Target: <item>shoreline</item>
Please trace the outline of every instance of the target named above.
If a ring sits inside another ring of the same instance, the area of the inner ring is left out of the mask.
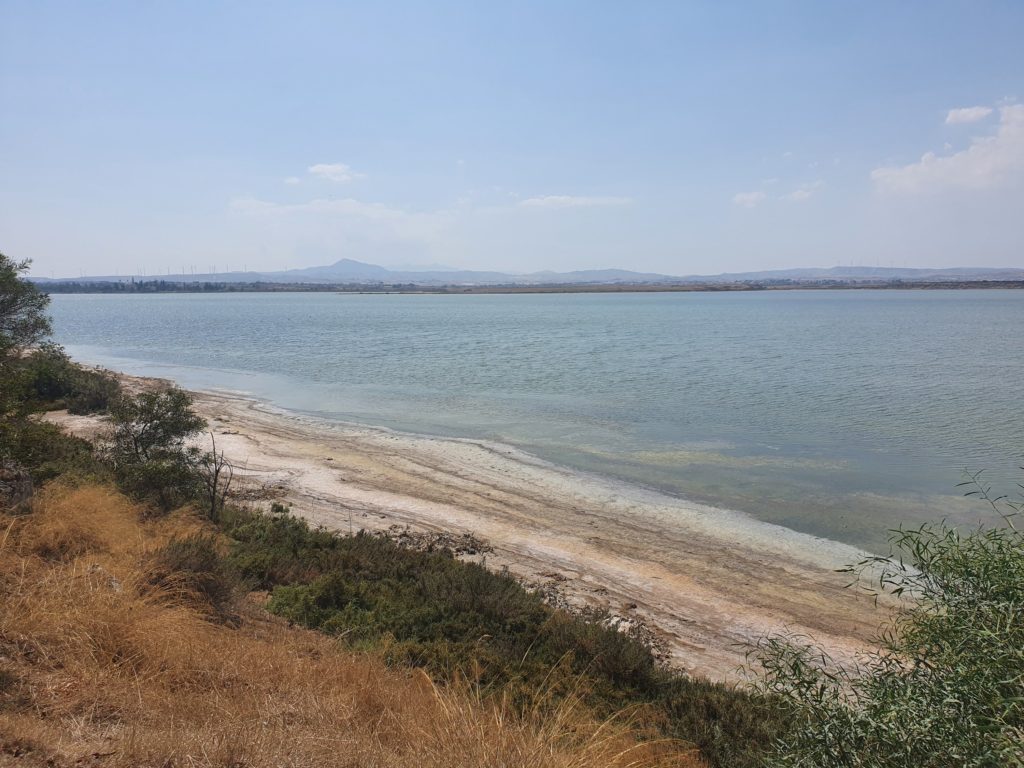
[[[291,504],[294,514],[338,532],[408,529],[414,533],[472,534],[492,548],[485,554],[461,556],[510,573],[574,608],[605,607],[617,621],[644,624],[672,666],[716,680],[738,681],[748,645],[766,633],[788,633],[811,636],[841,661],[852,661],[866,646],[889,612],[861,590],[845,588],[851,577],[834,570],[858,561],[865,553],[853,547],[756,520],[745,513],[706,506],[608,478],[561,467],[512,447],[475,439],[424,436],[306,416],[240,394],[206,389],[193,393],[196,411],[207,419],[219,447],[232,460],[249,496]],[[49,418],[80,434],[95,433],[99,419],[56,413]],[[153,386],[161,380],[119,375],[133,390]]]
[[[123,280],[91,280],[77,281],[64,279],[51,282],[36,282],[41,291],[52,294],[79,294],[148,295],[170,293],[188,293],[204,295],[231,293],[332,293],[340,295],[508,295],[533,294],[701,293],[797,291],[902,290],[1024,290],[1024,280],[923,280],[907,282],[899,280],[880,281],[852,280],[778,282],[766,281],[713,282],[521,284],[473,285],[449,284],[437,285],[423,284],[303,283],[189,281],[157,280],[128,283]]]

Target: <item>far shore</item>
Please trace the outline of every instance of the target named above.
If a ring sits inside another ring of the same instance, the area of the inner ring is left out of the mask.
[[[94,294],[139,295],[170,293],[220,294],[225,293],[312,293],[405,295],[559,294],[692,293],[811,291],[957,290],[1024,289],[1024,280],[911,281],[895,280],[785,280],[726,282],[588,283],[464,285],[460,284],[435,285],[408,283],[305,283],[180,281],[171,279],[72,281],[40,282],[39,287],[43,292],[58,294]]]
[[[510,572],[570,607],[603,607],[619,620],[646,626],[670,664],[691,673],[726,681],[740,680],[746,652],[765,633],[788,633],[813,637],[839,660],[851,661],[868,645],[889,612],[863,590],[847,587],[851,576],[836,571],[859,560],[864,554],[852,547],[754,520],[745,514],[713,508],[553,465],[507,446],[477,440],[433,438],[304,417],[231,392],[194,392],[196,410],[207,419],[218,446],[238,468],[240,492],[257,504],[268,506],[274,501],[290,504],[294,513],[342,534],[357,530],[468,533],[486,542],[492,551],[461,555]],[[101,419],[54,412],[47,417],[80,435],[93,435],[102,427]],[[159,386],[160,380],[121,376],[130,389]]]

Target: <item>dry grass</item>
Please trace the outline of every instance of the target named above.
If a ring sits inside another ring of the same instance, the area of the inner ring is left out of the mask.
[[[696,766],[698,760],[677,744],[639,744],[627,720],[596,723],[581,706],[570,702],[545,715],[517,717],[499,703],[477,700],[470,685],[440,691],[420,672],[389,669],[373,657],[345,652],[323,635],[291,628],[268,616],[251,601],[240,606],[241,623],[231,626],[209,622],[199,608],[153,584],[146,565],[154,551],[169,540],[202,531],[202,525],[184,511],[159,521],[140,522],[139,510],[115,491],[100,487],[69,488],[56,486],[35,500],[31,515],[0,518],[0,765],[105,766],[385,766],[511,768],[555,767]]]

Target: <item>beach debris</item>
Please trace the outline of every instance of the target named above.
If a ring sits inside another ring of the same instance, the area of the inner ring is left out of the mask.
[[[625,602],[619,612],[612,611],[607,601],[595,601],[592,595],[608,595],[608,590],[602,587],[585,589],[592,596],[586,597],[574,589],[574,582],[562,573],[550,571],[536,574],[542,580],[521,578],[520,583],[526,589],[541,596],[545,603],[555,609],[562,610],[591,622],[596,622],[634,638],[647,646],[659,664],[668,665],[672,657],[668,640],[638,614],[624,615],[626,611],[638,610],[637,602]],[[582,584],[575,582],[575,589],[579,588]]]
[[[389,526],[388,530],[376,532],[378,535],[388,539],[404,548],[422,552],[449,551],[458,557],[483,555],[493,551],[492,547],[469,531],[459,534],[442,531],[414,531],[407,526],[395,525]]]
[[[232,493],[232,498],[244,501],[265,501],[283,498],[288,491],[285,486],[272,482],[260,482],[252,478],[242,475],[237,478]]]
[[[561,586],[561,582],[552,579],[542,582],[521,579],[520,582],[524,588],[539,595],[545,603],[553,608],[564,610],[568,612],[574,612],[574,607]]]

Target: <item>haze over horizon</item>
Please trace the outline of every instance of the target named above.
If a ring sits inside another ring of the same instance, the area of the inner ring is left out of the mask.
[[[460,3],[343,6],[321,3],[210,6],[0,2],[0,168],[0,252],[33,260],[36,276],[287,269],[323,265],[345,258],[401,269],[421,265],[512,272],[614,268],[679,275],[842,265],[913,267],[1024,267],[1024,103],[1024,47],[1019,44],[1024,5],[994,2],[862,4],[854,8],[800,2],[747,8],[659,3],[630,7],[576,3],[482,7]]]

